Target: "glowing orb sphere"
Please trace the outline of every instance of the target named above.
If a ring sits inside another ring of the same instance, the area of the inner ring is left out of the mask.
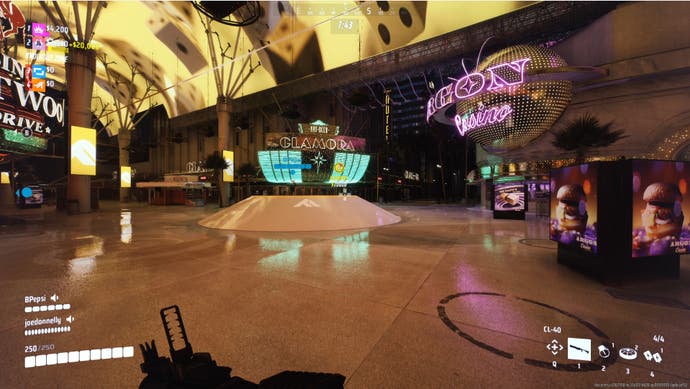
[[[457,102],[456,107],[458,124],[465,124],[464,128],[468,136],[489,152],[500,153],[523,147],[541,135],[555,123],[572,99],[572,81],[558,79],[557,72],[567,66],[566,62],[552,50],[540,46],[519,45],[504,49],[488,57],[478,65],[476,73],[509,77],[512,69],[501,64],[519,64],[522,59],[529,59],[522,70],[523,78],[520,83],[508,81],[509,85],[492,82],[487,90]],[[504,69],[504,75],[498,72]]]

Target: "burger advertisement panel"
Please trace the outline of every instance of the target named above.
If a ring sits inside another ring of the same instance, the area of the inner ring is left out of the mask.
[[[525,210],[525,198],[524,181],[515,182],[497,183],[494,187],[494,210],[497,212],[520,212]]]
[[[564,245],[577,248],[585,252],[597,254],[597,175],[598,166],[594,164],[584,164],[563,168],[551,170],[550,225],[549,231],[550,239]]]
[[[688,253],[688,246],[690,246],[690,232],[685,216],[690,214],[690,200],[687,192],[690,179],[690,163],[669,161],[634,160],[632,164],[632,190],[633,194],[632,225],[632,257],[645,257]]]

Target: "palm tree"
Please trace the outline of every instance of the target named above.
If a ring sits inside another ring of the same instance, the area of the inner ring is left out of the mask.
[[[566,127],[561,130],[554,133],[554,139],[551,144],[557,148],[570,152],[575,150],[576,160],[577,164],[584,163],[586,156],[591,148],[598,148],[608,146],[626,137],[623,130],[611,130],[612,122],[600,125],[598,119],[589,114],[585,114],[569,123]]]
[[[218,190],[218,203],[221,208],[227,205],[227,201],[222,194],[221,187],[223,184],[223,171],[229,167],[228,163],[218,151],[215,151],[207,156],[204,162],[204,166],[205,168],[213,171],[213,175],[215,176]]]

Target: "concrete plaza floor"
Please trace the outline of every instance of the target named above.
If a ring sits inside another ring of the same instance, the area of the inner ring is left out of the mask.
[[[370,230],[317,233],[235,233],[198,227],[197,221],[218,208],[154,207],[131,204],[103,203],[100,212],[71,216],[49,212],[24,224],[0,226],[0,388],[135,388],[144,376],[138,366],[143,361],[137,344],[155,339],[162,355],[169,355],[158,310],[174,304],[179,305],[193,350],[209,352],[220,365],[232,367],[232,373],[254,382],[283,370],[334,372],[347,376],[347,388],[487,388],[616,387],[620,383],[686,387],[690,382],[690,258],[682,256],[680,279],[638,278],[610,286],[557,263],[555,245],[547,240],[547,219],[528,216],[527,221],[493,220],[490,213],[482,209],[435,205],[389,205],[384,208],[402,217],[401,223]],[[134,345],[134,357],[95,360],[24,368],[28,356]],[[69,332],[27,335],[33,319],[59,317]],[[25,307],[70,303],[70,309],[26,313]],[[636,349],[636,360],[619,358],[620,348]],[[27,302],[26,296],[46,297],[47,302]],[[612,355],[600,354],[599,345],[606,345]],[[659,354],[660,363],[645,356]]]

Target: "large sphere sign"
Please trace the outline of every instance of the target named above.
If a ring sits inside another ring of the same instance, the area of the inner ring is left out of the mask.
[[[560,116],[572,99],[572,88],[570,80],[530,80],[531,76],[545,73],[567,66],[564,60],[551,50],[537,46],[519,45],[502,50],[488,57],[478,65],[471,83],[476,90],[482,76],[485,85],[480,92],[458,100],[456,107],[455,123],[459,132],[467,135],[489,152],[503,152],[524,146],[548,130]]]

